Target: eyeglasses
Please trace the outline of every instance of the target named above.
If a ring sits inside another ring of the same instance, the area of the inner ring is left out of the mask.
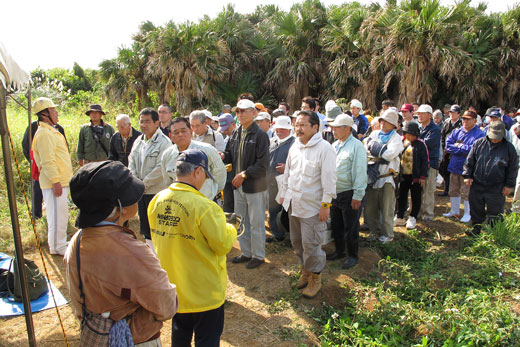
[[[302,128],[308,126],[312,125],[309,123],[296,123],[295,126],[295,128]]]
[[[250,108],[246,109],[237,109],[236,112],[237,114],[244,113],[248,112],[252,110],[253,109]]]

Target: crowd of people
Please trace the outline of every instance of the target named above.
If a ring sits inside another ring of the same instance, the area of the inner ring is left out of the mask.
[[[133,127],[129,115],[121,114],[116,117],[117,132],[102,118],[105,114],[101,105],[90,105],[85,114],[91,120],[80,128],[76,155],[81,168],[74,174],[65,133],[59,125],[56,105],[48,98],[37,98],[32,107],[38,118],[27,130],[23,142],[24,153],[32,165],[32,213],[34,218],[42,218],[42,196],[46,206],[50,254],[65,255],[69,288],[75,312],[82,321],[82,346],[107,345],[110,338],[130,337],[137,346],[159,346],[161,322],[172,317],[172,346],[189,346],[194,332],[196,345],[217,346],[223,329],[225,292],[227,280],[226,257],[238,235],[241,254],[231,259],[233,264],[245,263],[246,269],[255,269],[265,263],[266,242],[290,242],[299,260],[301,275],[296,285],[303,297],[314,298],[321,289],[321,274],[327,261],[343,259],[342,268],[349,269],[359,263],[359,232],[367,229],[370,238],[383,243],[394,242],[394,227],[416,228],[418,219],[428,222],[434,219],[436,188],[443,183],[444,191],[438,195],[450,197],[450,210],[442,216],[471,224],[467,235],[479,235],[485,222],[494,223],[504,212],[506,198],[514,192],[512,211],[520,212],[520,180],[518,174],[520,147],[520,124],[516,118],[520,112],[491,107],[482,118],[472,106],[463,111],[459,105],[448,105],[434,112],[430,105],[412,103],[396,108],[391,100],[384,100],[378,117],[373,117],[358,98],[345,105],[328,99],[322,115],[318,98],[303,97],[300,109],[293,112],[285,101],[271,111],[247,93],[239,96],[235,108],[225,104],[217,117],[207,110],[195,110],[188,116],[174,118],[170,105],[142,109],[139,115],[139,131]],[[81,229],[67,243],[68,191],[79,210],[76,226]],[[328,255],[323,249],[327,229],[331,230],[336,249]],[[128,226],[128,220],[137,214],[144,244]],[[266,220],[271,234],[266,234]]]

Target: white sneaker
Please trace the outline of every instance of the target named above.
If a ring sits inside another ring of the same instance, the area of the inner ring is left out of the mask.
[[[407,221],[406,224],[406,228],[409,229],[415,229],[416,227],[416,218],[415,218],[411,216],[410,216]]]
[[[387,243],[393,241],[393,237],[388,237],[384,235],[383,235],[378,238],[378,240],[382,243]]]
[[[406,222],[403,218],[398,218],[396,215],[394,218],[394,225],[397,226],[403,226],[407,223]]]

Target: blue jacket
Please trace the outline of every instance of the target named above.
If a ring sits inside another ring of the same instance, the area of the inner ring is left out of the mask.
[[[508,129],[508,132],[514,123],[515,123],[513,119],[510,117],[506,115],[503,115],[502,117],[502,121],[505,125],[507,131]]]
[[[463,127],[456,129],[452,132],[446,141],[446,151],[452,154],[450,160],[448,167],[449,172],[462,175],[464,164],[469,153],[475,141],[485,136],[484,132],[477,126],[475,126],[467,133]]]
[[[428,150],[429,156],[429,164],[431,168],[438,170],[439,168],[440,155],[441,137],[441,131],[439,127],[431,120],[429,124],[425,127],[420,127],[421,131],[419,137],[421,139],[425,142]]]
[[[353,117],[353,119],[357,127],[357,134],[362,134],[364,135],[368,129],[368,120],[365,115],[361,114],[359,114],[357,118],[355,117]]]

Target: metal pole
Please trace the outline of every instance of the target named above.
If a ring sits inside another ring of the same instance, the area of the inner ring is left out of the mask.
[[[15,264],[18,268],[18,272],[20,276],[21,289],[29,343],[29,346],[36,346],[36,341],[32,317],[28,288],[27,281],[24,270],[23,251],[18,216],[12,167],[8,132],[6,106],[6,91],[2,83],[0,83],[0,132],[4,162],[5,176],[8,196],[15,247],[16,259]]]

